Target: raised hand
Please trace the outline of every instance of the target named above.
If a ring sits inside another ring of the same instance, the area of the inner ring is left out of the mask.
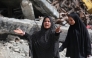
[[[60,24],[59,27],[56,28],[55,32],[57,33],[61,32],[60,28]]]
[[[14,32],[22,36],[25,35],[25,32],[18,28],[15,30],[14,31]]]

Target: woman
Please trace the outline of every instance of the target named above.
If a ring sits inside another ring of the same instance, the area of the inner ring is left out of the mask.
[[[65,41],[60,48],[59,52],[60,51],[63,51],[64,48],[67,48],[66,55],[66,57],[77,58],[88,58],[86,57],[91,55],[91,44],[89,35],[85,25],[83,23],[79,17],[76,13],[70,13],[72,14],[68,15],[68,22],[70,25],[69,30],[68,28],[68,33],[66,37]]]
[[[27,38],[29,41],[29,47],[31,51],[31,53],[30,53],[32,58],[59,58],[59,42],[58,42],[60,31],[60,27],[57,27],[55,31],[55,26],[51,18],[49,17],[45,17],[42,23],[41,30],[37,32],[36,33],[31,35],[31,36],[24,32],[20,29],[14,30],[14,32],[19,34],[25,37],[27,37]]]

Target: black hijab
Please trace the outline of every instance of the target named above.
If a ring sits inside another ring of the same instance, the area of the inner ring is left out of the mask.
[[[68,32],[66,38],[66,39],[62,46],[63,48],[61,49],[67,48],[67,51],[66,56],[68,56],[76,58],[80,58],[80,56],[86,57],[87,55],[91,55],[91,44],[89,35],[88,31],[83,23],[79,17],[76,13],[72,13],[68,15],[68,16],[73,18],[75,22],[75,24],[74,25],[70,25],[69,30],[68,28]]]
[[[40,35],[38,36],[42,37],[41,36],[45,35],[45,38],[43,39],[48,40],[50,36],[54,31],[55,33],[55,25],[51,17],[49,16],[45,16],[47,17],[44,17],[41,28],[40,33],[39,31]],[[45,29],[44,27],[44,23],[46,18],[50,18],[49,19],[51,23],[51,27],[49,29]]]

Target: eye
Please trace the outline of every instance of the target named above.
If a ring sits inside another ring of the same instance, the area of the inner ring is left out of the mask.
[[[43,22],[48,22],[46,20]]]
[[[48,22],[50,22],[49,20]]]

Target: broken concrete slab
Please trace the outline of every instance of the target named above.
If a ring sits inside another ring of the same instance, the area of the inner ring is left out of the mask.
[[[21,8],[25,18],[28,19],[34,20],[35,18],[34,13],[33,6],[31,2],[27,0],[22,0],[21,4]]]
[[[53,17],[59,18],[59,14],[56,8],[49,3],[45,0],[29,0],[32,1],[32,2],[35,7],[36,8],[42,13],[45,15],[49,15],[47,16],[51,15],[49,16],[55,16]]]

